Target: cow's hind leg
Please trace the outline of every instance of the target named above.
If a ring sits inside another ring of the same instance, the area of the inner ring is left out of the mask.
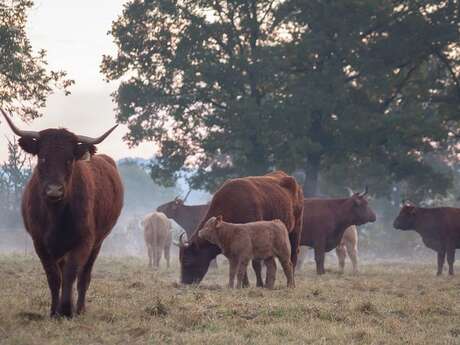
[[[59,303],[60,291],[62,281],[61,278],[61,273],[58,264],[48,253],[46,249],[39,244],[35,243],[34,244],[35,249],[45,271],[51,295],[51,301],[50,316],[54,317],[58,315],[58,307]]]
[[[447,249],[447,260],[449,268],[449,275],[454,275],[454,269],[455,253],[456,249],[455,246],[449,245]]]
[[[160,263],[162,252],[162,248],[161,248],[157,246],[153,249],[154,257],[154,267],[158,269],[160,265]]]
[[[262,272],[261,274],[262,269],[261,260],[252,260],[252,266],[254,270],[256,277],[256,286],[258,287],[262,287],[264,286],[262,278]]]
[[[84,267],[88,260],[91,253],[91,247],[86,243],[69,253],[63,268],[63,274],[62,291],[61,300],[58,309],[58,313],[63,316],[69,317],[73,317],[73,286],[77,277],[79,273]]]
[[[296,268],[297,262],[298,253],[300,241],[300,232],[299,232],[294,229],[289,235],[289,239],[291,247],[291,261],[294,269]]]
[[[95,261],[98,255],[100,250],[100,246],[96,246],[92,251],[86,263],[81,271],[79,272],[78,276],[77,291],[78,289],[77,311],[76,309],[77,314],[82,314],[85,310],[85,306],[86,294],[90,284],[91,278],[92,269]]]
[[[276,263],[274,257],[270,257],[272,258],[265,259],[264,262],[266,266],[266,280],[265,287],[268,289],[273,289],[276,278]]]
[[[445,262],[446,250],[445,248],[440,248],[437,254],[437,265],[438,263],[437,276],[438,276],[442,275],[444,263]]]

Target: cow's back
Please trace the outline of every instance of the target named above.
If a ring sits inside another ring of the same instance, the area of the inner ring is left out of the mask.
[[[257,177],[252,177],[240,178],[229,180],[223,184],[221,188],[216,192],[206,215],[198,227],[199,230],[207,220],[212,217],[221,215],[226,222],[235,223],[247,223],[262,220],[267,220],[280,219],[286,226],[289,233],[294,227],[297,219],[302,212],[303,206],[303,198],[294,179],[283,173],[275,173],[272,175],[268,175]],[[196,231],[194,237],[198,238]]]

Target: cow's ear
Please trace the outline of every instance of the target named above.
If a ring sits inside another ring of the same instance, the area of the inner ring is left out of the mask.
[[[95,146],[90,144],[80,143],[75,147],[74,152],[75,161],[76,160],[89,160],[91,156],[95,154],[97,150]]]
[[[215,223],[215,227],[217,228],[221,227],[223,220],[223,219],[222,215],[219,215],[216,219]]]
[[[360,197],[353,197],[353,201],[355,206],[360,206],[362,203],[362,201]]]
[[[27,137],[20,137],[18,141],[19,146],[26,152],[33,155],[37,155],[39,150],[39,145],[38,140],[33,138]]]

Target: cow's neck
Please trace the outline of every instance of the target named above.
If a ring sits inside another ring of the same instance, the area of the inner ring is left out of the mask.
[[[183,205],[182,212],[180,212],[176,215],[174,219],[187,233],[191,235],[196,229],[201,217],[201,213],[198,212],[198,208],[201,208],[201,205],[191,206],[187,206]]]

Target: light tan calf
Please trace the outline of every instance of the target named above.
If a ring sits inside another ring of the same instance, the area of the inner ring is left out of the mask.
[[[264,260],[267,269],[266,288],[273,288],[276,276],[276,269],[275,256],[279,259],[287,279],[287,287],[294,287],[295,285],[291,260],[291,247],[286,226],[280,220],[251,222],[243,224],[236,224],[224,222],[221,216],[217,217],[212,217],[207,221],[199,232],[198,236],[220,247],[222,253],[226,256],[230,263],[229,282],[229,287],[233,289],[235,274],[237,277],[237,288],[241,288],[249,260],[258,259]]]
[[[161,257],[163,250],[168,269],[170,266],[170,248],[172,240],[171,223],[169,219],[162,213],[158,212],[154,212],[146,215],[141,223],[144,228],[144,237],[148,252],[149,262],[149,267],[159,268]]]
[[[352,263],[353,267],[353,273],[358,273],[358,263],[357,259],[358,251],[358,237],[357,228],[354,224],[346,229],[344,233],[340,243],[336,248],[336,252],[338,259],[340,272],[343,274],[345,265],[345,260],[347,253]]]

